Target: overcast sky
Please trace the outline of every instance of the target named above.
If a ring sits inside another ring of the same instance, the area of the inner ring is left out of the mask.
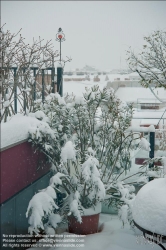
[[[135,50],[141,49],[143,42],[143,37],[149,34],[154,30],[159,29],[166,30],[166,1],[1,1],[1,24],[6,23],[5,28],[10,30],[13,34],[22,28],[21,35],[26,38],[27,43],[31,43],[33,38],[40,36],[46,40],[52,40],[55,45],[55,49],[59,49],[59,43],[54,40],[59,27],[63,29],[66,37],[66,41],[62,43],[62,57],[71,56],[72,62],[66,64],[66,70],[80,68],[87,64],[103,70],[117,68],[122,68],[126,67],[126,51],[130,45]]]

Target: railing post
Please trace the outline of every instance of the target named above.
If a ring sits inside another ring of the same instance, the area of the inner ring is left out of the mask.
[[[57,92],[61,95],[59,96],[63,96],[63,68],[61,67],[57,67]]]
[[[155,143],[155,132],[150,132],[149,141],[150,145],[149,158],[152,158],[150,159],[154,158]],[[150,169],[154,167],[154,163],[150,164],[149,163],[149,167]],[[149,177],[149,181],[153,180],[153,177]]]
[[[45,98],[44,95],[45,90],[44,81],[44,69],[42,69],[42,101],[43,103]]]
[[[51,74],[51,79],[52,83],[51,81],[52,85],[51,83],[52,89],[52,93],[55,93],[55,79],[54,81],[55,73],[55,67],[52,67]]]
[[[17,115],[17,87],[16,74],[17,68],[15,68],[17,67],[13,68],[14,72],[14,88],[15,86],[14,93],[14,111]]]
[[[36,100],[36,68],[33,68],[33,75],[35,80],[34,83],[34,88],[33,95],[33,99]]]
[[[26,83],[25,72],[25,68],[23,68],[24,79],[25,83],[24,88],[24,111],[26,115],[26,90],[25,92],[26,88]]]

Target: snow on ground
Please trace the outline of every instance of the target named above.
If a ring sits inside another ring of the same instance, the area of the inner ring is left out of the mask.
[[[64,76],[63,85],[63,91],[64,95],[66,93],[72,94],[71,93],[78,95],[80,95],[85,92],[85,87],[91,87],[95,85],[99,85],[100,89],[103,89],[103,87],[106,87],[108,81],[114,81],[114,79],[118,78],[123,81],[124,79],[129,77],[129,75],[110,74],[107,74],[109,80],[104,80],[106,79],[106,75],[101,75],[103,74],[99,75],[100,81],[98,82],[94,82],[93,79],[95,75],[90,75],[90,81],[86,80],[82,81],[65,81],[65,78],[84,78],[85,76],[86,75],[81,76],[77,75],[68,76]]]
[[[102,89],[105,87],[106,87],[107,82],[106,81],[102,81],[98,82],[89,81],[85,80],[87,81],[77,82],[63,82],[63,92],[65,96],[66,93],[70,94],[74,93],[73,94],[81,96],[83,92],[84,94],[85,92],[85,87],[92,88],[90,87],[94,87],[93,86],[98,84],[101,90]]]
[[[116,215],[101,214],[100,217],[100,226],[103,222],[104,223],[104,227],[102,232],[90,235],[88,235],[83,238],[84,240],[84,247],[73,247],[72,249],[78,250],[82,249],[91,250],[102,250],[100,249],[107,250],[151,250],[151,249],[155,250],[159,250],[161,248],[155,244],[151,242],[146,241],[143,237],[141,232],[137,229],[134,231],[130,229],[129,225],[125,225],[124,229],[123,227],[122,229],[122,224]],[[41,249],[46,250],[65,250],[69,247],[63,246],[59,247],[38,247],[28,249],[30,250],[37,250]],[[75,238],[71,233],[69,238],[68,236],[66,239],[75,239]],[[70,234],[66,232],[62,234],[64,235],[68,235]],[[47,243],[43,243],[43,245],[45,244]]]

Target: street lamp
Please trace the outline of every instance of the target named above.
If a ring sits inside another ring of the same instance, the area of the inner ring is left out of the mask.
[[[60,28],[59,27],[58,32],[56,35],[56,41],[60,42],[60,63],[61,61],[61,42],[65,41],[65,36],[62,30],[62,28]]]
[[[60,66],[58,66],[57,69],[57,90],[60,95],[63,96],[63,70],[62,66]],[[56,35],[56,41],[60,42],[60,65],[61,65],[61,42],[65,41],[65,36],[61,28],[60,29],[59,27],[58,32]]]

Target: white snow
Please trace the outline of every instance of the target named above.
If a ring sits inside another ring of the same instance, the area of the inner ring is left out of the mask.
[[[154,125],[150,125],[149,127],[141,127],[137,125],[133,125],[129,127],[128,128],[126,131],[141,132],[155,132],[155,128]],[[114,127],[116,125],[115,123]]]
[[[78,95],[76,96],[81,96],[83,92],[84,94],[85,92],[85,87],[91,87],[98,84],[100,89],[102,89],[107,86],[107,81],[103,80],[105,79],[105,75],[104,77],[103,75],[100,82],[94,82],[92,78],[90,81],[87,81],[87,80],[79,82],[75,81],[71,81],[69,82],[63,81],[64,92],[64,96],[66,93],[71,94],[73,94],[71,93]],[[81,100],[80,99],[78,100],[77,101],[77,102]],[[69,78],[68,76],[65,77]],[[74,78],[73,75],[72,78]]]
[[[68,141],[64,146],[61,151],[61,157],[64,163],[68,162],[66,161],[69,160],[73,160],[73,162],[76,158],[76,154],[75,150],[74,145],[71,141]]]
[[[86,236],[85,243],[86,250],[111,250],[109,249],[118,250],[151,250],[153,245],[147,243],[143,245],[137,243],[138,237],[142,237],[138,230],[136,234],[131,230],[129,230],[129,226],[125,225],[125,229],[121,229],[122,224],[117,217],[108,215],[100,214],[100,223],[104,223],[104,230],[100,233]],[[165,214],[166,208],[165,192],[166,188],[166,179],[160,179],[164,183],[160,184],[158,179],[149,183],[141,189],[136,198],[134,203],[135,211],[135,221],[143,227],[148,225],[150,230],[154,229],[155,230],[166,235],[166,218]],[[1,148],[8,146],[28,138],[28,132],[30,127],[32,130],[38,125],[45,124],[37,119],[44,119],[43,113],[39,112],[34,115],[24,116],[19,114],[14,116],[6,123],[1,124],[2,133],[1,144]],[[29,209],[33,206],[34,208],[39,206],[40,213],[36,213],[30,220],[32,226],[29,231],[33,231],[33,224],[38,223],[42,226],[41,217],[44,211],[49,211],[51,205],[55,203],[48,203],[53,201],[54,193],[52,187],[57,184],[61,183],[61,177],[58,172],[50,181],[50,186],[46,189],[39,192],[34,200],[30,202]],[[63,82],[64,89],[64,93],[72,93],[76,94],[75,104],[80,104],[83,100],[81,96],[85,91],[85,87],[91,87],[98,84],[100,89],[102,89],[107,85],[107,81],[105,81],[105,75],[100,75],[101,81],[99,82],[93,82],[93,75],[90,81],[85,80],[81,82]],[[143,98],[149,98],[149,102],[151,102],[150,98],[155,99],[150,90],[141,88],[131,88],[127,87],[125,88],[120,88],[116,93],[122,101],[134,101],[141,97],[140,102],[143,102]],[[135,109],[134,117],[142,119],[151,118],[160,118],[164,111],[147,111],[137,112]],[[54,228],[61,220],[60,215],[51,214],[49,218],[50,223]],[[74,159],[74,149],[70,146],[65,154],[64,159]],[[123,76],[119,75],[109,75],[109,81],[117,77],[121,79],[129,77],[127,75]],[[165,99],[165,91],[156,89],[160,98]],[[76,211],[77,203],[78,197],[75,197],[71,209]],[[138,131],[153,132],[151,128],[140,128]],[[98,179],[100,174],[93,169],[94,180]],[[56,95],[60,104],[64,104],[64,99],[57,94]],[[84,209],[84,214],[88,215],[93,211],[90,209]],[[146,198],[140,198],[140,192],[146,189],[150,195],[143,191],[143,196]],[[52,228],[48,227],[47,230],[48,234],[52,234],[53,232]],[[127,212],[127,207],[123,207],[122,216]],[[56,247],[57,250],[65,250],[67,247]],[[41,207],[42,199],[45,199],[45,207]],[[100,210],[99,204],[95,211],[97,214]],[[156,245],[154,245],[153,249],[157,250],[160,248]],[[152,121],[153,120],[147,119],[147,121],[142,120],[142,124],[148,121]],[[89,174],[87,167],[85,172],[87,173],[87,179]],[[163,165],[166,166],[165,160],[163,156]],[[42,248],[42,249],[53,250],[54,248],[48,248]],[[74,249],[76,250],[81,249],[76,247]],[[41,249],[34,247],[35,250]],[[147,219],[147,223],[145,224],[145,219]],[[162,117],[166,118],[166,114]],[[137,125],[141,125],[139,121]],[[60,131],[63,127],[59,127]],[[156,185],[152,185],[154,181]],[[144,211],[144,213],[140,213],[140,211]],[[152,123],[150,124],[155,124],[156,121]],[[148,150],[148,144],[146,144],[147,148]],[[166,167],[164,169],[166,174]],[[70,76],[73,78],[76,76]],[[8,99],[6,96],[6,102]],[[156,199],[156,194],[158,194]]]
[[[139,144],[140,148],[146,150],[146,151],[150,151],[150,144],[146,139],[142,137],[140,143]]]
[[[82,177],[84,178],[86,185],[92,185],[96,187],[95,191],[94,188],[90,194],[89,193],[89,198],[92,199],[96,196],[100,201],[104,199],[105,195],[105,188],[103,183],[100,178],[100,174],[98,168],[96,167],[100,165],[99,164],[98,160],[94,157],[90,156],[82,165]]]
[[[102,231],[102,232],[85,236],[86,237],[75,237],[75,235],[67,232],[60,233],[62,237],[56,237],[56,239],[62,239],[62,245],[59,247],[44,247],[45,243],[40,240],[40,247],[36,247],[28,249],[30,250],[41,250],[39,249],[48,250],[65,250],[70,247],[64,246],[63,247],[63,243],[66,244],[65,240],[70,239],[84,239],[84,242],[79,242],[84,244],[84,247],[73,247],[72,249],[78,250],[82,249],[91,250],[132,250],[159,250],[160,248],[159,246],[149,241],[149,242],[144,239],[142,233],[138,230],[137,229],[134,231],[130,229],[128,224],[126,224],[124,228],[122,228],[122,224],[116,215],[101,214],[100,217],[99,225],[104,227]],[[70,242],[67,244],[71,244]]]
[[[44,226],[44,229],[47,235],[54,235],[55,234],[55,230],[51,227],[47,226]]]
[[[101,213],[101,203],[100,202],[94,207],[96,208],[91,208],[87,209],[83,208],[83,215],[88,216],[88,215],[92,215]]]
[[[155,132],[155,128],[154,125],[151,125],[147,128],[149,128],[149,132]]]
[[[166,178],[160,178],[152,181],[143,186],[138,193],[133,204],[133,208],[132,209],[133,213],[133,217],[136,223],[143,228],[148,230],[152,232],[158,233],[166,236]]]
[[[140,125],[146,125],[150,124],[157,125],[159,121],[159,119],[143,119],[140,121]]]
[[[71,211],[67,214],[69,215],[73,214],[81,224],[82,220],[78,207],[78,202],[75,198],[70,204],[69,206],[70,210]]]
[[[64,174],[57,172],[59,173],[55,174],[52,178],[51,176],[50,182],[51,183],[49,183],[51,187],[53,187],[57,185],[62,185],[62,182],[60,178],[66,176]]]
[[[99,163],[97,159],[93,157],[89,157],[83,164],[82,167],[83,171],[82,169],[82,174],[85,180],[88,181],[92,178],[93,175],[97,177],[101,176],[100,175],[100,174],[97,168],[95,167],[100,165],[99,164]]]
[[[22,140],[27,139],[28,135],[28,131],[29,125],[33,125],[36,123],[40,124],[38,120],[31,117],[32,118],[18,114],[9,119],[8,123],[2,123],[1,126],[2,135],[1,140],[1,148],[11,145]],[[91,80],[90,81],[74,82],[76,81],[67,82],[63,81],[64,93],[73,93],[77,95],[75,102],[78,104],[82,102],[81,96],[84,91],[85,93],[85,87],[91,87],[98,84],[100,89],[106,86],[107,82],[105,79],[105,75],[100,75],[101,82],[93,82],[93,77],[95,76],[90,76]],[[125,88],[119,88],[116,94],[122,101],[132,101],[129,99],[136,100],[139,98],[143,99],[144,98],[151,98],[155,99],[152,93],[149,89],[141,88],[127,87]],[[141,118],[136,121],[138,125],[146,123],[144,122],[149,122],[149,124],[155,124],[161,117],[163,113],[163,110],[157,111],[144,111],[138,112],[135,109],[134,113],[133,118]],[[128,77],[128,75],[109,74],[108,76],[110,80],[114,80],[115,77],[119,77],[122,80]],[[162,89],[156,89],[156,94],[161,98],[165,98],[165,91]],[[61,104],[65,103],[63,98],[62,98],[57,94],[51,94],[56,96]],[[44,119],[43,114],[36,112],[35,116],[39,119]],[[166,119],[166,111],[163,117]],[[156,120],[152,119],[147,119],[146,118],[156,118]],[[71,78],[77,77],[79,76],[71,76]],[[70,75],[65,77],[70,78]],[[141,119],[145,118],[147,121]],[[137,120],[132,120],[135,121]]]
[[[52,189],[51,194],[53,197],[50,196],[50,191],[48,195],[47,190],[47,189],[40,192],[34,195],[30,201],[29,204],[26,214],[26,218],[30,212],[30,216],[28,221],[30,225],[28,229],[29,233],[32,234],[33,232],[38,233],[40,228],[44,229],[43,222],[43,220],[42,220],[45,214],[50,214],[52,210],[56,208],[57,210],[58,206],[55,204],[54,199],[56,198],[56,194],[53,188]],[[54,196],[53,194],[54,191]]]
[[[8,107],[10,105],[10,101],[8,100],[6,100],[3,104],[4,108]]]
[[[56,225],[62,221],[62,219],[59,214],[54,214],[52,213],[49,217],[49,223],[55,228],[58,226]]]
[[[2,149],[13,144],[26,139],[28,138],[28,132],[30,127],[35,128],[37,124],[38,125],[42,123],[42,122],[38,120],[34,117],[25,116],[18,114],[14,116],[7,122],[1,124],[1,132],[2,130],[1,139],[1,147]]]
[[[164,170],[165,175],[166,173],[166,157],[162,157],[162,162]]]
[[[43,119],[45,117],[45,113],[44,115],[43,111],[40,110],[35,112],[35,117],[38,119]]]
[[[143,101],[146,103],[151,103],[153,98],[153,103],[158,103],[158,101],[150,90],[149,88],[137,87],[120,87],[116,92],[117,97],[122,101],[125,102],[138,102],[136,101],[143,103]],[[162,99],[166,100],[166,91],[162,88],[158,88],[154,90],[155,94],[159,96]]]
[[[118,214],[120,218],[123,222],[125,225],[127,223],[128,211],[128,205],[125,205],[121,206],[121,207],[118,212]]]
[[[79,104],[78,105],[80,104],[83,105],[85,102],[82,96],[75,96],[75,104]]]
[[[163,114],[164,112],[165,109],[158,110],[156,111],[157,110],[149,111],[151,110],[146,111],[142,110],[137,111],[138,110],[134,109],[133,119],[134,117],[135,119],[138,118],[143,119],[143,123],[145,118],[147,123],[148,120],[150,122],[154,120],[152,119],[158,120],[158,122],[162,115],[164,116],[163,117],[165,120],[166,118],[166,111],[164,115]],[[153,122],[152,124],[154,125]]]

